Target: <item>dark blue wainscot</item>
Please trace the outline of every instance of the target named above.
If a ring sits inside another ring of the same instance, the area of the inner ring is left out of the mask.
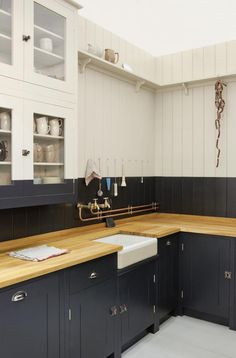
[[[54,204],[69,203],[75,203],[77,198],[77,193],[78,181],[73,179],[66,179],[63,183],[57,184],[34,184],[32,180],[13,181],[11,185],[0,185],[0,209],[16,208],[21,207],[44,205]]]

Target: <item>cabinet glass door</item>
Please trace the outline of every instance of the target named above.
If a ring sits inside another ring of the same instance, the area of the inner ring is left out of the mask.
[[[34,184],[59,184],[64,182],[64,129],[65,131],[64,119],[37,113],[34,113],[33,124],[34,136]]]
[[[65,81],[65,36],[66,38],[65,30],[66,18],[59,14],[36,2],[34,2],[34,71],[38,73],[58,80]]]
[[[23,43],[22,39],[23,27],[23,0],[0,0],[0,71],[1,75],[5,75],[11,77],[21,79],[23,78]]]
[[[11,130],[12,126],[12,110],[8,108],[6,108],[0,107],[0,185],[10,185],[12,181],[12,134]]]
[[[0,2],[0,62],[5,64],[12,65],[12,9],[13,3],[12,5],[12,0],[3,0],[1,1]]]
[[[25,38],[24,54],[25,52],[24,65],[24,77],[26,81],[47,87],[68,92],[73,92],[75,85],[75,77],[77,53],[75,47],[75,18],[72,10],[56,1],[40,0],[25,0],[25,24],[24,28]]]

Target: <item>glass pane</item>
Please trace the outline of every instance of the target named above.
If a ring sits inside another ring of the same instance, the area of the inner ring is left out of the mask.
[[[34,114],[33,124],[34,132],[34,184],[49,184],[62,183],[64,179],[64,119],[60,118],[56,118],[51,116],[46,116],[42,114]]]
[[[35,2],[34,5],[34,67],[36,72],[41,74],[47,76],[60,80],[65,80],[65,29],[66,19],[62,16]]]
[[[12,63],[12,0],[0,0],[0,62],[3,63],[11,65]]]
[[[12,145],[11,128],[11,124],[12,112],[10,109],[6,108],[0,108],[0,185],[10,185],[12,180],[12,167],[11,163],[12,159],[12,151],[11,149]]]

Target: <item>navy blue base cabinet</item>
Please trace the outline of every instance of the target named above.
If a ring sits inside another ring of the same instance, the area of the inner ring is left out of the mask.
[[[232,256],[233,250],[234,239],[227,237],[216,236],[196,234],[185,233],[181,235],[181,244],[183,249],[181,261],[182,297],[182,313],[196,317],[231,326],[233,325],[232,318],[232,304],[234,288],[233,272],[232,267],[234,260]]]
[[[65,277],[67,285],[66,294],[66,333],[67,357],[72,358],[96,358],[117,357],[117,343],[118,314],[117,297],[117,283],[116,276],[117,256],[115,254],[80,265],[74,267],[66,271]]]
[[[119,298],[120,328],[120,345],[125,349],[133,339],[155,324],[156,316],[156,259],[147,262],[142,262],[136,265],[121,270],[118,276]]]
[[[159,322],[161,323],[170,317],[174,313],[176,313],[178,305],[179,287],[179,262],[178,258],[179,252],[179,238],[178,234],[176,235],[172,235],[158,240],[158,301],[158,312]]]
[[[10,288],[0,290],[0,357],[5,358],[59,358],[59,329],[60,325],[59,304],[59,287],[58,276],[56,275],[49,276],[22,284],[13,286]]]

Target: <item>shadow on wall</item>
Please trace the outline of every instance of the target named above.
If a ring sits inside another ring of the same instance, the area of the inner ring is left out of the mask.
[[[60,230],[86,225],[87,223],[82,223],[78,217],[78,211],[74,205],[70,204],[58,204],[56,205],[38,206],[32,207],[0,210],[0,241],[4,241],[29,236]],[[105,181],[102,184],[102,189],[104,193],[103,197],[107,197],[112,198],[112,209],[126,207],[129,205],[133,205],[149,204],[155,200],[155,177],[144,177],[144,182],[141,183],[141,177],[126,177],[127,187],[124,188],[118,187],[118,197],[113,198],[110,192],[107,191]],[[93,180],[87,188],[82,178],[78,180],[78,202],[86,204],[96,197],[97,197],[98,185],[98,180]],[[114,178],[112,178],[112,183],[114,182]],[[96,222],[91,222],[92,224]]]

